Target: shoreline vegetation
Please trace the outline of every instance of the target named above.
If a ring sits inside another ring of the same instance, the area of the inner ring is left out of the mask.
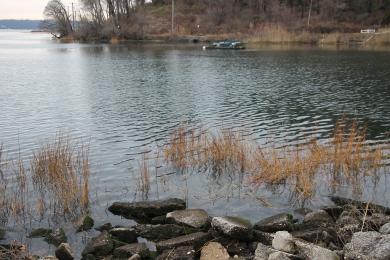
[[[217,241],[219,248],[227,247],[230,256],[243,254],[254,255],[260,254],[256,248],[265,247],[270,254],[276,251],[293,255],[293,259],[312,259],[312,254],[321,253],[336,259],[355,252],[352,246],[359,241],[362,231],[367,232],[379,239],[388,232],[384,226],[390,222],[390,209],[378,205],[332,196],[342,186],[350,188],[355,199],[360,197],[368,177],[376,190],[375,184],[388,165],[388,143],[372,144],[366,141],[365,130],[354,121],[342,119],[337,122],[333,136],[326,142],[309,135],[303,144],[298,145],[278,146],[270,140],[268,146],[263,148],[255,142],[246,140],[242,132],[229,129],[213,131],[202,129],[193,129],[183,126],[173,132],[167,144],[162,147],[155,159],[144,155],[139,162],[139,190],[142,194],[142,201],[133,203],[119,202],[113,204],[107,209],[113,214],[137,221],[139,225],[132,227],[113,227],[110,223],[99,229],[102,233],[88,242],[82,254],[83,259],[103,259],[103,256],[113,255],[115,259],[122,259],[137,254],[143,259],[156,259],[156,253],[150,253],[145,244],[136,243],[139,236],[156,242],[157,254],[166,256],[158,259],[169,259],[170,251],[178,247],[187,246],[183,255],[193,251],[193,259],[199,256],[211,241]],[[48,243],[57,246],[56,254],[59,260],[74,259],[63,255],[72,255],[63,227],[64,223],[71,222],[79,232],[86,232],[94,226],[90,206],[88,145],[70,142],[70,138],[59,133],[53,142],[48,142],[36,150],[28,164],[19,158],[14,161],[4,160],[4,148],[0,146],[0,189],[2,196],[0,202],[1,226],[25,225],[28,237],[43,237]],[[149,165],[150,159],[163,162],[182,174],[193,171],[209,173],[217,177],[229,173],[242,174],[252,186],[277,192],[277,186],[289,192],[288,196],[295,208],[304,210],[302,214],[303,222],[287,213],[262,220],[253,226],[245,220],[228,217],[211,217],[202,209],[186,209],[186,202],[179,199],[148,201],[152,178],[150,174],[155,171]],[[321,185],[326,186],[335,205],[314,211],[305,207]],[[6,259],[20,259],[29,254],[24,245],[18,242],[4,245],[0,244],[0,256],[4,255]],[[48,218],[56,229],[38,228],[34,224]],[[278,236],[287,243],[291,243],[292,249],[275,246],[274,241]],[[246,242],[237,246],[241,251],[229,251],[232,242]],[[0,228],[0,240],[6,237],[6,229]],[[384,244],[390,247],[390,237],[386,237]],[[315,243],[317,252],[308,251]],[[255,246],[250,247],[249,242],[256,242]],[[370,252],[359,252],[364,255]]]
[[[67,6],[59,0],[50,0],[44,11],[46,19],[42,24],[41,28],[52,33],[55,37],[65,42],[71,41],[116,43],[124,41],[205,42],[227,39],[238,39],[249,44],[297,44],[363,46],[390,46],[390,4],[386,0],[367,1],[363,0],[355,1],[336,1],[332,0],[322,1],[313,0],[295,1],[270,1],[266,0],[222,1],[203,0],[199,1],[182,0],[170,1],[165,0],[143,1],[113,0],[82,0],[78,2],[79,9],[73,9],[69,12]],[[365,29],[374,29],[375,33],[360,33]]]

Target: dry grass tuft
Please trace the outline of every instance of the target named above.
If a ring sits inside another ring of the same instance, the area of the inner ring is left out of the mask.
[[[326,143],[321,143],[315,138],[308,140],[302,145],[277,148],[274,144],[269,148],[262,148],[254,142],[245,141],[241,134],[235,133],[231,130],[224,130],[219,133],[215,134],[202,130],[187,130],[183,126],[172,134],[170,143],[164,147],[164,159],[179,168],[202,167],[210,170],[214,173],[231,172],[245,172],[250,174],[252,182],[257,185],[287,185],[293,194],[292,198],[302,201],[309,199],[314,195],[318,186],[326,180],[328,187],[335,187],[346,184],[351,185],[357,191],[361,190],[361,186],[366,176],[374,176],[382,166],[383,148],[376,146],[370,146],[366,141],[365,132],[359,129],[357,123],[347,124],[345,120],[340,120],[336,125],[333,137]]]
[[[74,145],[66,136],[58,135],[53,143],[48,143],[42,146],[39,150],[34,153],[31,163],[31,170],[34,185],[42,192],[49,193],[53,201],[54,211],[59,214],[74,216],[81,214],[88,208],[89,202],[89,167],[88,150],[84,145],[79,147]]]

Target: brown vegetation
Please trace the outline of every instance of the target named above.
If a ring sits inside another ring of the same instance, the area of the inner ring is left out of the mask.
[[[67,219],[75,220],[87,211],[89,206],[89,171],[88,150],[84,144],[80,146],[73,143],[65,136],[58,135],[54,142],[47,143],[34,152],[33,157],[29,165],[29,169],[26,171],[26,165],[20,157],[16,162],[7,162],[8,169],[4,169],[5,164],[0,162],[1,173],[0,184],[0,189],[2,193],[0,200],[0,211],[5,222],[10,215],[14,222],[19,223],[34,220],[39,216],[42,218],[47,212],[51,215],[57,217],[61,216]]]
[[[213,172],[221,173],[225,171],[234,172],[244,172],[249,174],[252,183],[259,185],[287,185],[290,189],[294,198],[300,201],[307,200],[313,196],[317,187],[323,182],[327,183],[328,187],[335,187],[345,184],[351,185],[357,191],[361,190],[361,186],[366,176],[375,176],[382,167],[383,151],[382,146],[371,146],[366,143],[364,131],[360,131],[356,123],[348,125],[343,121],[339,121],[336,126],[334,134],[330,142],[322,143],[315,138],[309,139],[302,145],[277,148],[274,144],[266,148],[261,147],[254,142],[250,142],[243,139],[239,132],[235,133],[231,130],[224,130],[220,133],[215,134],[202,130],[198,132],[181,127],[172,134],[171,140],[164,150],[165,159],[176,167],[180,168],[197,167],[203,167]]]

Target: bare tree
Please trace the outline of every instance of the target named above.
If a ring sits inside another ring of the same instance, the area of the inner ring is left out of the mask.
[[[46,23],[48,26],[51,33],[57,37],[62,37],[72,35],[74,31],[71,23],[70,16],[61,0],[50,0],[46,6],[44,10],[44,14],[46,18]]]

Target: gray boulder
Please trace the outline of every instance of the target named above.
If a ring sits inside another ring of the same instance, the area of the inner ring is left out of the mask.
[[[292,259],[297,260],[302,259],[301,257],[284,252],[279,251],[263,244],[259,242],[255,251],[255,255],[253,259],[256,260],[268,260],[270,256],[271,257],[274,259],[276,258],[273,257],[278,256],[282,258],[280,259]]]
[[[168,224],[164,225],[138,225],[134,227],[140,237],[142,237],[152,241],[158,241],[165,240],[173,238],[187,234],[194,233],[195,231],[185,227],[173,224]]]
[[[93,255],[98,257],[102,256],[106,256],[108,255],[112,252],[114,248],[114,244],[109,233],[107,231],[103,231],[100,235],[94,238],[90,241],[89,242],[85,248],[82,253],[83,258],[84,258],[88,255]]]
[[[55,256],[60,260],[73,260],[74,258],[74,256],[71,248],[69,244],[67,243],[61,243],[57,249],[55,251]]]
[[[214,231],[223,235],[225,235],[235,239],[247,241],[251,240],[253,236],[252,230],[252,226],[249,221],[240,218],[234,217],[213,217],[212,220],[211,225]]]
[[[386,224],[381,227],[379,231],[381,231],[379,232],[386,235],[390,234],[390,222]]]
[[[278,231],[290,231],[293,223],[293,217],[291,214],[285,213],[281,213],[261,220],[254,225],[254,229],[266,232],[270,232],[272,233]]]
[[[138,254],[141,258],[142,259],[147,258],[150,254],[149,250],[145,243],[133,243],[135,244],[130,244],[119,247],[115,249],[113,255],[117,258],[128,258],[133,256],[134,255]]]
[[[346,259],[367,258],[372,259],[376,259],[381,260],[390,259],[390,235],[384,235],[378,232],[374,231],[370,231],[368,232],[358,232],[354,234],[350,243],[346,244],[344,248],[345,254]]]
[[[138,236],[136,230],[132,228],[127,228],[124,227],[120,228],[114,228],[109,231],[109,232],[113,239],[118,240],[125,243],[133,243],[137,242],[137,238]]]
[[[138,220],[140,222],[149,222],[152,218],[160,216],[165,215],[170,212],[177,210],[181,210],[186,208],[186,203],[182,199],[173,199],[159,200],[153,201],[133,202],[135,203],[125,202],[116,202],[111,205],[108,210],[115,215],[119,215],[125,218]]]
[[[170,249],[185,246],[191,246],[195,249],[199,249],[200,248],[206,243],[212,239],[212,238],[211,234],[202,232],[198,232],[191,234],[182,236],[170,239],[158,242],[156,245],[157,251],[162,252],[168,249]]]
[[[184,225],[194,228],[199,229],[207,227],[209,223],[209,216],[207,212],[205,210],[201,209],[188,209],[184,210],[179,210],[167,213],[166,218],[168,222]]]

